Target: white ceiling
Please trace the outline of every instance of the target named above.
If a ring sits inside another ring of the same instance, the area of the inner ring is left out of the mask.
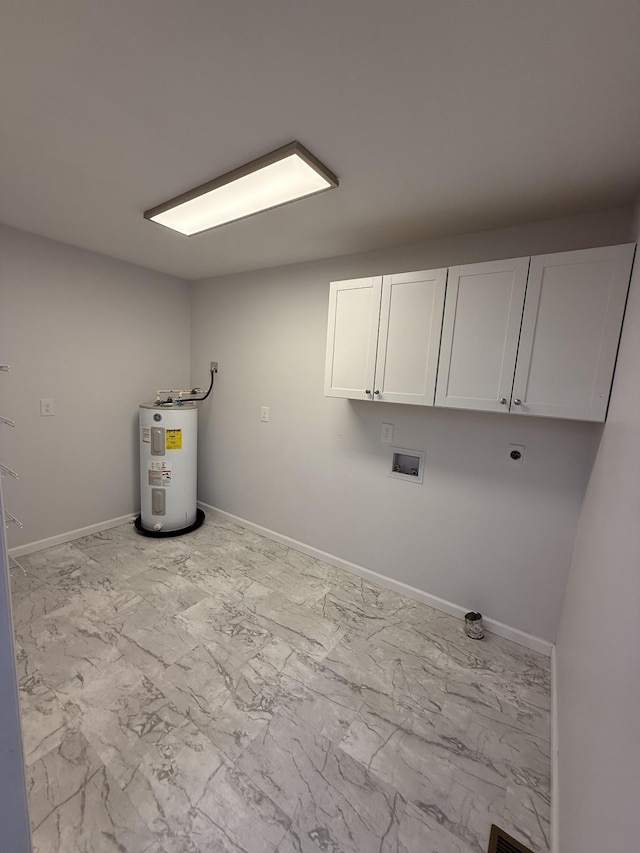
[[[627,204],[640,193],[640,2],[634,0],[65,0],[3,0],[0,9],[0,222],[188,279],[399,245],[439,236]],[[142,211],[295,139],[299,140],[340,177],[339,189],[187,239],[142,219]]]

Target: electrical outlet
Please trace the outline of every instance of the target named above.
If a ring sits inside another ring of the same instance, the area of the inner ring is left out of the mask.
[[[40,414],[42,417],[51,416],[55,416],[55,406],[53,398],[40,398]]]
[[[261,409],[260,421],[265,423],[270,421],[270,411],[268,406],[262,406]]]
[[[384,424],[384,422],[381,426],[381,430],[380,441],[384,443],[391,444],[393,441],[393,424]]]
[[[218,362],[213,360],[210,364],[210,369],[215,373],[219,372],[218,371]]]
[[[508,448],[508,460],[509,464],[515,467],[521,467],[524,461],[525,446],[511,444]]]

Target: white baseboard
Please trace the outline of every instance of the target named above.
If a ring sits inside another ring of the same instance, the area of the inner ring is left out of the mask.
[[[550,853],[559,853],[559,779],[558,775],[559,755],[558,728],[558,703],[557,680],[557,668],[556,647],[554,646],[551,653],[551,840]]]
[[[383,587],[391,589],[462,620],[468,608],[438,597],[403,582],[358,565],[252,522],[199,501],[198,506],[205,510],[294,549],[371,581]],[[9,556],[15,558],[61,544],[118,526],[134,519],[135,513],[123,516],[71,531],[14,548],[9,550]],[[487,630],[495,635],[503,637],[544,655],[551,656],[553,648],[552,643],[485,616],[484,625]]]
[[[123,516],[71,531],[24,545],[13,548],[8,551],[9,556],[14,558],[39,551],[51,547],[68,542],[121,525],[136,518],[134,513]]]
[[[210,512],[257,533],[336,567],[343,569],[380,585],[398,592],[461,619],[469,609],[432,595],[420,589],[345,560],[299,541],[207,504],[199,501],[197,505],[205,511]],[[552,655],[553,643],[529,634],[490,618],[483,617],[485,628],[490,632],[547,656]]]

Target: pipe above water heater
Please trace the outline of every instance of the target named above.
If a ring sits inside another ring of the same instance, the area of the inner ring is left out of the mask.
[[[190,390],[170,389],[158,389],[156,395],[156,405],[160,406],[174,403],[187,402],[200,402],[206,400],[209,396],[213,388],[215,375],[218,371],[218,362],[211,362],[210,370],[211,376],[210,385],[206,393],[202,394],[201,389],[195,388]],[[166,399],[160,399],[166,395]]]

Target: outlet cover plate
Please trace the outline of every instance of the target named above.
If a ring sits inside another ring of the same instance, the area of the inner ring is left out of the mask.
[[[40,398],[40,414],[42,417],[53,416],[55,415],[55,404],[53,398]]]

